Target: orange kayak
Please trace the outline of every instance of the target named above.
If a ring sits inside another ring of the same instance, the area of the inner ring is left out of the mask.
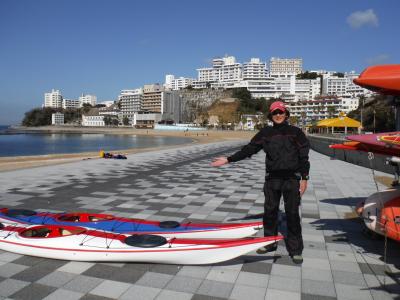
[[[395,240],[400,241],[400,196],[385,203],[383,208],[381,212],[380,223],[382,227],[382,231],[386,233],[387,237]]]
[[[358,78],[354,79],[354,83],[363,87],[370,90],[384,94],[391,95],[400,95],[400,63],[395,65],[382,65],[372,66],[365,69]]]

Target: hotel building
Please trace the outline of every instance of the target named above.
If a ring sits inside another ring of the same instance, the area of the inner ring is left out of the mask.
[[[269,66],[269,76],[274,78],[279,77],[288,77],[293,75],[297,75],[303,72],[302,66],[303,62],[301,58],[287,59],[289,58],[279,58],[273,57],[270,59]]]
[[[127,90],[122,90],[118,98],[121,104],[121,112],[123,116],[124,117],[128,117],[128,119],[132,121],[134,117],[134,114],[142,110],[143,93],[143,89],[141,88],[137,88],[139,89]]]
[[[148,85],[144,85],[143,89],[143,93],[142,104],[141,110],[145,112],[162,113],[162,93],[164,90],[163,86],[159,84],[152,84]]]
[[[97,97],[94,95],[88,95],[82,94],[79,98],[80,107],[81,107],[85,104],[89,104],[94,107],[97,103]]]
[[[52,91],[44,94],[44,107],[58,108],[62,108],[62,102],[63,98],[60,91],[52,89]]]
[[[62,108],[65,109],[76,109],[80,107],[80,101],[76,99],[63,99],[62,102]]]

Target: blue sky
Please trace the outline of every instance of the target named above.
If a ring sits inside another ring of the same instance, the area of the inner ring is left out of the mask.
[[[43,102],[44,93],[54,88],[60,90],[65,98],[78,98],[81,93],[96,94],[99,101],[116,99],[121,89],[137,88],[147,83],[164,82],[165,74],[197,78],[196,68],[208,66],[211,59],[218,56],[233,55],[242,63],[253,57],[258,57],[265,61],[272,57],[302,57],[304,69],[323,69],[341,71],[361,71],[370,64],[400,63],[400,27],[398,23],[399,1],[375,0],[302,1],[232,0],[158,0],[137,1],[108,0],[0,0],[0,124],[15,124],[21,121],[24,113],[34,107],[40,107]]]

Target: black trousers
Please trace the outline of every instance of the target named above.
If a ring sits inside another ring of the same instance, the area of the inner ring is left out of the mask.
[[[264,185],[264,193],[265,197],[263,222],[264,230],[264,236],[273,236],[278,234],[278,215],[281,196],[283,195],[287,224],[287,238],[286,245],[289,255],[301,255],[303,248],[303,244],[301,224],[299,213],[300,200],[299,185],[299,180],[295,179],[277,179],[267,178]]]

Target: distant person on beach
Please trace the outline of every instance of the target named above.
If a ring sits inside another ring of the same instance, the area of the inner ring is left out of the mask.
[[[270,105],[268,118],[273,122],[273,126],[267,126],[262,129],[252,138],[250,142],[239,151],[228,157],[218,157],[210,165],[217,167],[230,163],[236,162],[250,157],[263,149],[266,154],[265,164],[266,168],[265,184],[263,189],[265,197],[263,223],[265,236],[275,236],[278,232],[278,215],[281,196],[283,195],[287,224],[287,240],[286,245],[288,252],[294,263],[299,264],[303,262],[302,252],[303,248],[301,221],[299,213],[299,208],[302,196],[306,190],[310,167],[309,158],[309,142],[300,128],[288,124],[288,119],[290,114],[285,104],[278,100]],[[276,242],[260,249],[256,252],[262,254],[277,250]]]

